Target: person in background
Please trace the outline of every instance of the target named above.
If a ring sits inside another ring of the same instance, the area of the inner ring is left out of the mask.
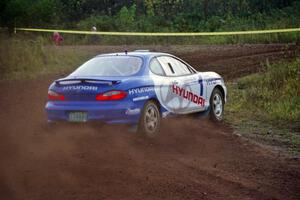
[[[91,35],[90,39],[90,43],[93,44],[98,44],[100,40],[99,35]],[[97,32],[97,29],[95,25],[93,27],[92,25],[91,32]]]
[[[52,39],[56,46],[57,45],[58,46],[62,44],[60,43],[62,43],[64,39],[63,38],[58,32],[54,32],[52,38]]]
[[[96,32],[97,30],[96,26],[93,26],[91,29],[92,32]]]

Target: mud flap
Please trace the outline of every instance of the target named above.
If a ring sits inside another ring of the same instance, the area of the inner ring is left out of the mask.
[[[138,125],[134,124],[136,125],[131,125],[128,129],[128,131],[132,133],[136,133],[138,130]]]

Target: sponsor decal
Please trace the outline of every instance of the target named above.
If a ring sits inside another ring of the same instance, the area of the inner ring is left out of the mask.
[[[207,79],[206,81],[208,86],[209,85],[215,85],[216,84],[218,80],[222,80],[219,78],[213,78],[211,79]]]
[[[136,109],[127,109],[125,113],[127,115],[134,115],[139,114],[141,110],[138,108],[134,108]]]
[[[64,85],[63,90],[86,90],[93,91],[97,91],[98,87],[94,86],[83,86],[79,85],[81,86],[65,86]]]
[[[178,98],[178,95],[172,91],[172,85],[171,85],[167,87],[163,85],[162,85],[157,89],[157,93],[156,93],[158,98],[161,103],[168,111],[176,113],[184,112],[190,107],[191,107],[192,102],[191,101],[187,101],[183,98]],[[189,86],[191,85],[183,85],[182,87],[189,91],[190,91],[193,89]]]
[[[137,88],[131,89],[127,92],[129,92],[129,95],[138,94],[143,93],[150,92],[154,91],[154,87],[140,87],[142,88]]]
[[[203,80],[201,79],[198,81],[200,85],[200,96],[203,96]]]
[[[189,101],[199,105],[203,107],[205,104],[205,99],[204,99],[196,94],[192,93],[192,92],[180,87],[176,85],[172,85],[172,92],[184,98],[185,99],[189,100]]]
[[[143,96],[139,97],[133,98],[133,101],[139,101],[149,99],[149,96]]]

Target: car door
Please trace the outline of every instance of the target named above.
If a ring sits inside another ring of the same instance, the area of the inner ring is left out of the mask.
[[[201,84],[199,81],[199,75],[191,68],[186,64],[180,60],[174,57],[170,56],[160,56],[156,58],[164,72],[164,76],[156,77],[156,82],[159,87],[156,87],[156,93],[158,98],[160,102],[165,108],[171,112],[178,114],[183,114],[195,112],[199,111],[204,110],[204,101],[202,97],[203,93],[203,86],[201,89]]]

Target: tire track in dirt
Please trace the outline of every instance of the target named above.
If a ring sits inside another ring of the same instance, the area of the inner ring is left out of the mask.
[[[225,80],[229,80],[238,78],[248,74],[259,72],[263,67],[267,63],[273,63],[278,61],[282,59],[292,59],[299,55],[300,51],[300,47],[296,45],[253,45],[233,46],[225,47],[224,52],[218,49],[214,50],[214,48],[209,49],[207,53],[205,50],[201,51],[197,51],[193,53],[179,55],[186,61],[200,71],[216,71],[224,76]]]

